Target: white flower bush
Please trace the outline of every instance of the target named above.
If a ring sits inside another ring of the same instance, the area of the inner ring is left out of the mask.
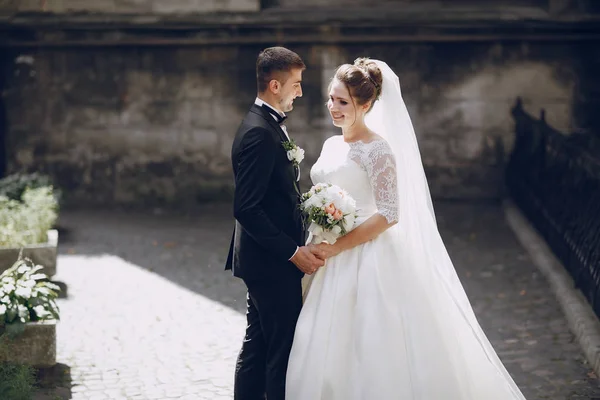
[[[21,333],[26,323],[47,320],[59,320],[59,309],[56,302],[60,288],[49,281],[46,275],[40,272],[44,267],[34,264],[30,259],[20,258],[15,264],[0,275],[0,328],[4,328],[7,333],[14,334]]]
[[[0,195],[0,246],[7,247],[19,247],[32,244],[43,243],[47,241],[47,231],[52,228],[56,221],[58,214],[57,215],[58,204],[51,186],[32,189],[25,189],[20,200],[11,199],[6,196]]]

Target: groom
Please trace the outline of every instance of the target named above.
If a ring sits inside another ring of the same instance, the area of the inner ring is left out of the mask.
[[[298,169],[294,162],[289,160],[284,146],[293,144],[283,123],[286,118],[285,113],[292,110],[294,99],[302,96],[301,80],[305,64],[297,54],[283,47],[272,47],[264,50],[259,54],[256,65],[258,96],[238,129],[232,148],[232,161],[235,180],[234,211],[236,222],[226,267],[245,282],[247,289],[247,328],[241,351],[236,364],[234,400],[262,400],[267,396],[268,400],[283,400],[285,396],[285,381],[288,361],[296,324],[302,304],[301,279],[303,275],[313,273],[325,263],[316,257],[307,246],[303,246],[304,234],[299,204]]]

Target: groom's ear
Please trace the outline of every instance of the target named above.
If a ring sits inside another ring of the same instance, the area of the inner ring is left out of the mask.
[[[271,81],[270,79],[268,86],[271,92],[275,94],[279,93],[279,92],[281,88],[281,84],[278,80],[274,79],[272,79]]]

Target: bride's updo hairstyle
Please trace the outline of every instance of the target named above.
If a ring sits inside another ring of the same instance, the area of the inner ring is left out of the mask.
[[[383,78],[381,71],[375,62],[367,58],[359,58],[354,61],[354,64],[344,64],[338,68],[334,78],[343,83],[356,103],[360,106],[372,101],[370,110],[374,102],[379,99],[382,89]]]

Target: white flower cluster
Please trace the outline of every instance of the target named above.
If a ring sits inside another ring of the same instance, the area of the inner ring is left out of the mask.
[[[0,320],[4,317],[9,307],[14,305],[9,296],[11,293],[26,300],[30,300],[32,293],[32,289],[36,283],[34,280],[20,281],[17,282],[14,278],[7,276],[0,281],[1,286],[0,289]],[[25,318],[28,313],[27,307],[21,304],[16,305],[18,317]]]
[[[47,281],[47,276],[39,271],[44,268],[39,265],[35,265],[29,260],[20,258],[15,264],[0,275],[0,325],[24,324],[28,322],[59,318],[59,311],[55,301],[58,296],[59,287]]]
[[[287,154],[288,160],[292,161],[295,165],[299,165],[302,161],[304,158],[305,151],[297,145],[296,147],[292,149],[287,151]]]
[[[312,236],[312,243],[319,243],[325,241],[330,244],[334,244],[340,236],[343,236],[353,228],[356,217],[356,202],[346,191],[337,186],[329,184],[318,183],[302,196],[302,202],[301,207],[306,212],[311,223],[308,229]]]

